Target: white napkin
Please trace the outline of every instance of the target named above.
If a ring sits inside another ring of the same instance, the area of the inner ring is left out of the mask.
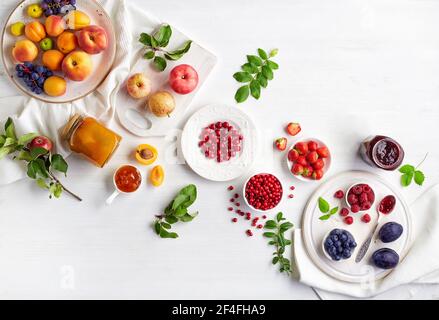
[[[81,111],[93,116],[110,125],[115,113],[115,97],[119,86],[128,75],[131,67],[133,54],[135,48],[133,42],[137,43],[138,31],[132,26],[138,26],[147,23],[159,24],[159,20],[131,5],[126,4],[125,0],[98,0],[110,16],[115,26],[117,50],[114,64],[111,71],[105,80],[96,91],[82,99],[66,104],[47,104],[37,100],[23,97],[8,97],[0,99],[0,125],[3,126],[6,118],[10,116],[14,119],[18,134],[36,132],[50,137],[55,143],[58,152],[66,156],[71,152],[64,148],[60,140],[59,132],[74,112]],[[6,157],[0,161],[0,185],[8,184],[23,178],[25,173],[21,164]]]
[[[388,276],[381,280],[368,284],[356,284],[340,281],[330,277],[316,267],[312,261],[308,256],[302,240],[301,229],[296,229],[294,235],[294,258],[299,274],[299,281],[321,290],[329,291],[324,293],[325,298],[335,298],[336,295],[331,296],[331,292],[350,296],[363,298],[373,296],[403,284],[413,283],[434,284],[439,283],[439,252],[437,249],[439,242],[439,185],[435,185],[429,189],[422,195],[410,206],[413,223],[413,242],[407,255],[393,271]]]

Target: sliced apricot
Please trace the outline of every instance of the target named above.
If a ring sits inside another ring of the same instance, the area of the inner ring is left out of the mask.
[[[137,161],[141,164],[145,165],[149,165],[153,163],[157,158],[158,154],[156,148],[148,144],[141,144],[136,148],[135,153],[135,157]]]
[[[152,185],[156,187],[160,186],[163,183],[164,179],[164,170],[162,166],[158,165],[157,165],[151,170],[149,179]]]

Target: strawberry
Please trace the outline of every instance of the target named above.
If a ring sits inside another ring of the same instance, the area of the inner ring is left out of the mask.
[[[316,151],[312,151],[308,153],[306,157],[307,161],[311,164],[315,163],[318,159],[319,156],[318,155]]]
[[[302,176],[308,178],[312,176],[313,172],[313,168],[310,166],[308,165],[304,167],[304,172],[303,170]]]
[[[318,147],[318,146],[317,142],[311,140],[311,141],[308,142],[308,150],[311,151],[316,151]]]
[[[316,162],[315,161],[312,165],[315,170],[323,169],[324,165],[324,163],[323,159],[317,159]]]
[[[288,153],[288,160],[292,162],[296,161],[298,159],[299,155],[298,151],[294,149],[291,149]]]
[[[312,179],[316,180],[320,180],[323,176],[324,172],[323,174],[323,170],[319,169],[317,170],[316,170],[313,172],[311,178],[312,176]]]
[[[327,147],[321,147],[316,150],[319,156],[319,157],[324,158],[328,158],[329,156],[329,151]]]
[[[306,155],[308,151],[308,147],[307,143],[303,142],[299,142],[294,146],[294,150],[295,149],[300,153],[298,154],[305,155]]]
[[[279,138],[275,140],[275,144],[276,148],[280,151],[284,151],[286,149],[287,143],[287,139],[283,137],[281,138]]]
[[[299,156],[296,162],[297,163],[303,166],[307,166],[308,164],[307,160],[306,160],[305,156],[301,156],[303,155]]]
[[[299,123],[294,123],[292,122],[287,125],[286,130],[287,133],[292,136],[296,136],[301,130],[301,127]]]
[[[301,165],[297,163],[296,163],[292,166],[291,171],[294,175],[301,175],[303,173],[304,169],[305,168]]]

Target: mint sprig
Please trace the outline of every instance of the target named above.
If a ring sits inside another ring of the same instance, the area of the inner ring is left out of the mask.
[[[422,186],[425,180],[425,176],[423,172],[419,170],[418,169],[426,159],[428,155],[428,153],[427,153],[424,158],[416,167],[412,165],[408,164],[404,165],[399,168],[399,172],[402,173],[400,180],[403,187],[405,187],[409,186],[412,182],[414,180],[417,185]]]
[[[294,227],[294,225],[286,220],[283,216],[282,212],[279,212],[276,217],[276,220],[268,220],[265,224],[264,229],[274,230],[269,232],[264,232],[263,236],[271,239],[267,244],[275,246],[275,251],[273,254],[272,263],[273,265],[280,264],[279,271],[281,272],[285,272],[288,276],[291,272],[291,265],[290,260],[284,257],[285,250],[287,246],[292,244],[291,240],[285,238],[284,233],[288,230]]]
[[[172,29],[170,25],[164,24],[153,34],[141,33],[140,35],[139,42],[146,46],[147,51],[144,55],[144,59],[152,60],[153,65],[157,71],[161,72],[165,70],[167,66],[167,60],[172,61],[178,60],[186,54],[190,50],[192,42],[191,40],[186,41],[181,47],[177,49],[172,51],[168,51],[163,48],[167,47],[172,36]]]
[[[239,103],[246,101],[250,94],[254,99],[259,99],[261,94],[261,89],[267,87],[269,81],[274,78],[273,70],[278,70],[279,64],[269,59],[277,55],[278,51],[277,49],[272,50],[268,55],[263,49],[259,48],[258,50],[258,56],[254,55],[247,55],[247,62],[240,67],[242,71],[236,72],[233,76],[235,80],[241,83],[246,83],[238,89],[235,94],[235,100]]]
[[[325,215],[320,216],[319,219],[323,221],[326,220],[327,220],[333,215],[337,213],[339,209],[339,207],[330,208],[328,201],[321,197],[319,197],[318,202],[319,210]]]

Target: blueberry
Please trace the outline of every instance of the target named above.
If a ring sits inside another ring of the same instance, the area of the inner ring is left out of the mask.
[[[346,234],[344,232],[340,237],[342,241],[346,241],[348,238]]]
[[[342,253],[343,252],[343,248],[342,247],[338,247],[337,250],[338,253]]]
[[[341,243],[342,245],[341,241],[336,241],[335,244],[336,247],[341,247]]]
[[[333,259],[336,261],[338,261],[342,258],[341,257],[340,255],[336,255]]]
[[[327,237],[326,242],[328,245],[332,245],[333,243],[333,242],[329,237],[328,239]]]
[[[351,251],[347,249],[344,249],[342,255],[344,258],[349,258],[351,255]]]
[[[355,248],[357,245],[355,241],[353,241],[350,246],[352,247],[350,248]]]
[[[46,76],[49,77],[53,75],[53,72],[49,70],[47,71],[46,72]]]
[[[332,235],[331,238],[334,242],[338,241],[338,236],[336,235]]]

